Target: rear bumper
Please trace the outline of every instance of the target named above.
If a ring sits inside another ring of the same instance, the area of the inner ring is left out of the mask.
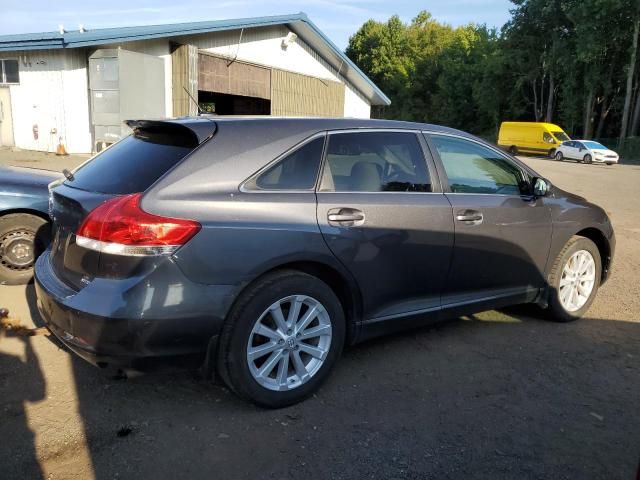
[[[169,259],[162,265],[144,276],[124,279],[95,279],[82,290],[74,291],[59,280],[51,267],[48,250],[37,261],[34,275],[38,309],[50,331],[72,351],[92,364],[102,367],[110,366],[148,371],[164,364],[181,364],[204,358],[210,339],[219,333],[224,318],[234,296],[234,286],[196,284],[185,279],[176,265]]]

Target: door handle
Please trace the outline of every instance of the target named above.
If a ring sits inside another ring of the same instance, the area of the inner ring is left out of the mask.
[[[456,220],[459,221],[464,222],[468,224],[475,225],[482,223],[483,219],[483,216],[481,212],[474,210],[464,210],[456,214]]]
[[[364,213],[360,210],[349,208],[336,208],[328,211],[327,219],[330,225],[339,226],[352,226],[356,224],[356,222],[361,223],[364,221],[365,217]]]

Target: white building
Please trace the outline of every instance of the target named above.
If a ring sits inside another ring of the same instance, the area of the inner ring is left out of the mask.
[[[153,118],[197,114],[196,98],[201,108],[220,114],[252,114],[369,117],[371,105],[388,105],[391,101],[301,12],[293,15],[151,26],[0,36],[0,145],[43,151],[55,151],[58,144],[63,143],[69,153],[88,153],[116,140],[127,131],[121,120],[133,118]]]

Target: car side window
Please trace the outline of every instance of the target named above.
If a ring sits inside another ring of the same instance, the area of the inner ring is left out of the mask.
[[[573,142],[575,143],[574,147],[580,149],[580,150],[585,149],[584,145],[582,143],[578,142]]]
[[[291,153],[264,172],[257,177],[254,182],[248,182],[246,188],[257,188],[263,190],[311,190],[315,185],[321,160],[324,143],[324,137],[319,137],[306,143]]]
[[[456,193],[469,193],[519,195],[528,193],[529,184],[523,172],[517,166],[495,151],[478,143],[458,137],[431,135],[432,140],[443,164],[451,192]]]
[[[543,132],[543,140],[548,143],[553,143],[554,141],[554,140],[550,133],[546,132]]]
[[[565,141],[567,142],[563,142],[563,146],[571,148],[572,147],[574,142],[570,141]]]
[[[350,132],[329,134],[329,138],[322,182],[320,191],[365,192],[431,192],[431,183],[424,155],[416,133],[412,132],[396,132],[376,131],[374,132]]]

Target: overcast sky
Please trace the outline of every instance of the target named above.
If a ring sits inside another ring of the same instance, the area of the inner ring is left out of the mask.
[[[500,27],[508,20],[510,4],[508,0],[339,0],[280,0],[272,3],[255,0],[101,0],[0,0],[0,34],[40,32],[57,30],[59,24],[63,24],[67,30],[76,30],[81,23],[88,29],[118,26],[128,26],[210,20],[294,13],[303,11],[341,48],[346,47],[349,38],[367,19],[385,20],[390,16],[397,13],[407,22],[421,10],[426,9],[438,20],[455,26],[472,22]]]

